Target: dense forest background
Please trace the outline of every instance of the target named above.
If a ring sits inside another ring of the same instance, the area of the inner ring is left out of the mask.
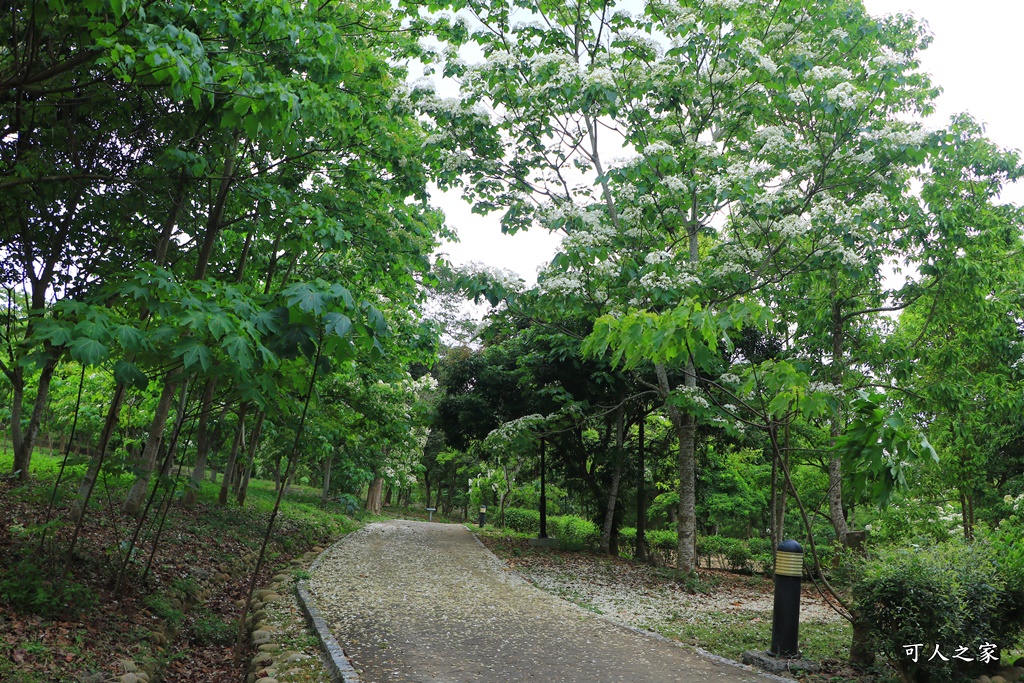
[[[0,23],[0,245],[0,420],[15,482],[28,482],[39,449],[58,454],[78,494],[52,497],[44,520],[20,529],[19,551],[58,566],[57,584],[75,576],[78,530],[99,508],[96,482],[107,475],[130,479],[119,512],[138,521],[115,542],[128,545],[116,584],[137,580],[132,551],[147,518],[174,504],[190,508],[208,472],[220,472],[219,506],[244,507],[251,477],[298,483],[351,507],[420,506],[463,520],[486,504],[499,523],[535,533],[543,453],[548,511],[567,541],[673,565],[681,578],[694,575],[702,557],[725,557],[736,569],[771,568],[774,545],[791,536],[804,542],[809,571],[853,625],[852,659],[865,664],[877,653],[899,662],[905,641],[1013,644],[1024,623],[1024,415],[1022,211],[999,196],[1024,171],[1017,152],[1000,148],[967,113],[930,132],[920,124],[938,92],[916,60],[931,38],[910,16],[870,17],[856,0],[657,0],[626,11],[609,2],[379,2],[32,0],[7,9]],[[454,233],[429,198],[436,189],[459,189],[478,213],[500,212],[506,232],[543,229],[563,232],[562,248],[531,287],[507,272],[449,266],[434,250]],[[466,297],[490,304],[483,321],[466,315]],[[925,662],[900,665],[906,677],[927,676]]]

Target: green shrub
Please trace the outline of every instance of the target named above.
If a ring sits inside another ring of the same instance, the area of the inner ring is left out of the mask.
[[[343,493],[337,496],[337,501],[343,513],[347,515],[352,516],[361,510],[361,500],[353,495],[348,493]]]
[[[586,548],[596,548],[600,539],[600,532],[593,522],[574,515],[567,515],[559,517],[552,518],[555,522],[555,535],[559,542],[559,547],[566,550],[578,550]]]
[[[166,597],[162,595],[152,594],[144,598],[143,602],[155,616],[164,621],[167,625],[176,630],[180,627],[184,620],[184,613],[179,609],[175,608],[171,605]]]
[[[765,574],[769,574],[773,571],[772,548],[771,540],[767,538],[754,537],[747,540],[747,544],[750,550],[752,560],[758,570]]]
[[[723,544],[724,538],[716,535],[710,535],[706,536],[698,536],[695,543],[698,562],[700,557],[704,557],[706,561],[706,566],[710,569],[712,556],[723,554]]]
[[[224,621],[207,608],[200,608],[191,624],[190,633],[190,641],[194,644],[201,646],[215,645],[220,646],[229,646],[235,642],[236,630],[234,626]]]
[[[724,546],[724,554],[731,570],[736,571],[751,572],[751,562],[753,558],[747,542],[742,539],[726,538]]]
[[[635,555],[637,535],[637,530],[632,527],[624,527],[619,529],[618,536],[618,542],[619,552],[621,556],[629,558]]]
[[[977,659],[973,662],[928,660],[932,648],[938,643],[944,650],[963,645],[977,654],[982,643],[992,643],[1004,646],[1013,643],[1024,625],[1019,618],[1012,618],[1016,596],[1008,589],[992,544],[950,541],[937,546],[914,549],[886,550],[859,565],[853,592],[859,617],[868,627],[868,636],[876,649],[896,665],[904,680],[935,683],[984,674],[987,667]],[[923,652],[916,663],[904,652],[907,643],[923,643],[928,652]]]
[[[678,546],[678,536],[676,531],[672,530],[655,530],[651,531],[647,531],[645,535],[650,548],[661,551],[675,551]]]
[[[524,533],[539,533],[540,523],[540,515],[538,510],[509,507],[505,511],[505,522],[506,526],[517,532]]]
[[[97,602],[97,597],[89,587],[69,580],[59,583],[56,574],[50,569],[45,569],[31,559],[23,559],[12,567],[5,568],[3,577],[0,581],[0,597],[18,610],[47,617],[59,614],[73,615],[92,609]]]

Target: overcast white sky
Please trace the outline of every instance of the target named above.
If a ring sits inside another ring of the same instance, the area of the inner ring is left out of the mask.
[[[1012,0],[864,0],[868,11],[876,15],[907,11],[927,21],[935,40],[922,57],[922,67],[944,91],[937,102],[937,112],[928,125],[937,129],[953,114],[966,111],[987,125],[987,135],[1001,146],[1024,150],[1024,93],[1021,73],[1024,68],[1024,53],[1021,49],[1020,29],[1024,24],[1024,2]],[[485,217],[474,215],[456,193],[436,197],[436,203],[445,210],[450,225],[458,230],[460,243],[443,245],[441,249],[456,264],[478,261],[493,267],[511,270],[530,283],[534,283],[537,268],[551,260],[561,238],[538,229],[510,236],[501,234],[498,213]],[[1019,184],[1006,193],[1005,199],[1024,204],[1024,187]]]

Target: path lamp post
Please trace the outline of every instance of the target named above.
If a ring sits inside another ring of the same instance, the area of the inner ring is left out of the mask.
[[[486,505],[481,505],[479,512],[479,528],[483,528],[485,524],[486,510]]]
[[[798,635],[801,586],[801,580],[803,572],[803,548],[796,540],[785,540],[777,546],[774,577],[775,587],[771,646],[767,654],[777,657],[788,658],[799,658]]]

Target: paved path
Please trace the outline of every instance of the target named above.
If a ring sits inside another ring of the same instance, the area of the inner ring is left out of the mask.
[[[326,551],[310,580],[311,591],[322,614],[366,683],[518,683],[525,680],[547,683],[691,683],[737,681],[744,683],[768,683],[770,679],[735,667],[714,662],[686,648],[626,629],[533,587],[486,551],[463,526],[396,520],[367,526]]]

